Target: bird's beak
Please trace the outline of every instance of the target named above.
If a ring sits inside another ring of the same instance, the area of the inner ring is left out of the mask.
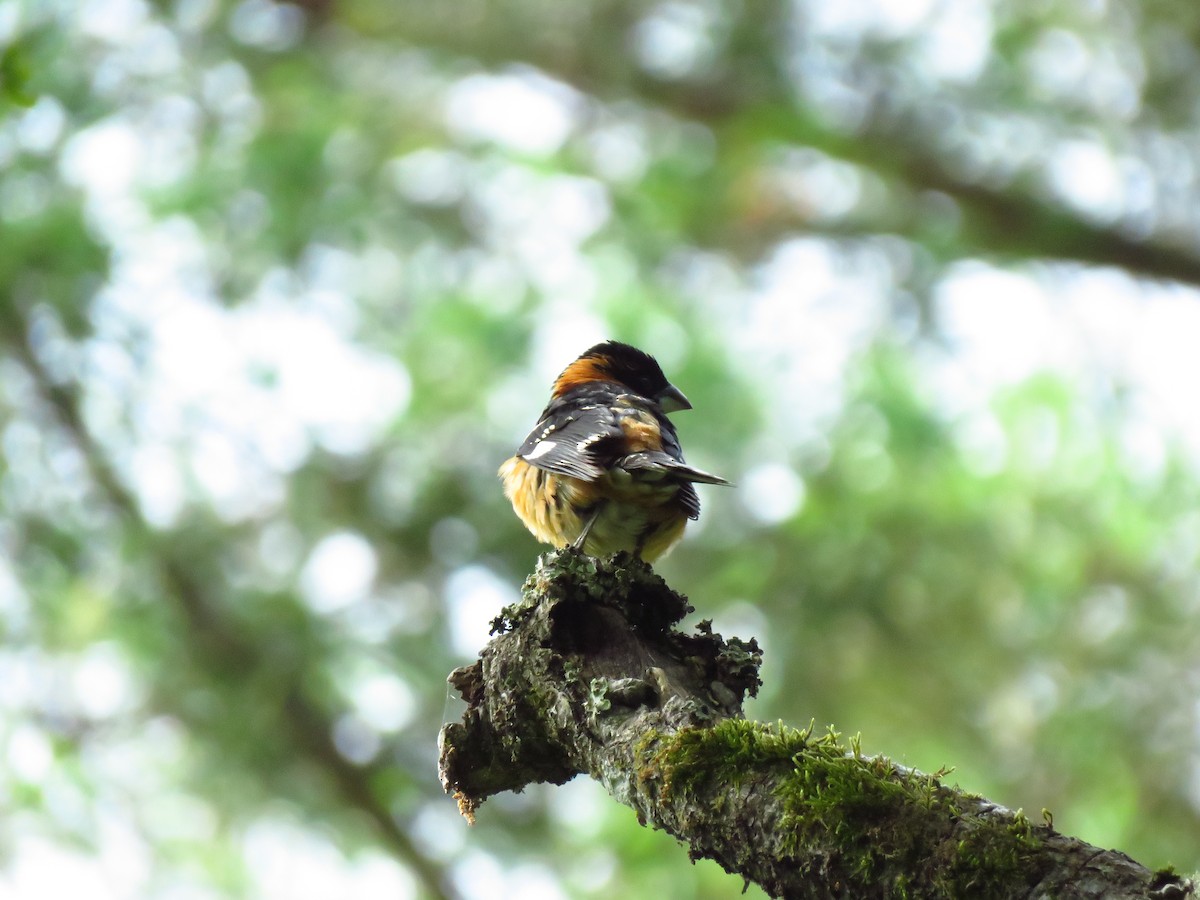
[[[656,399],[663,411],[668,413],[676,411],[692,409],[692,405],[681,391],[673,385],[668,385],[668,387],[659,393]]]

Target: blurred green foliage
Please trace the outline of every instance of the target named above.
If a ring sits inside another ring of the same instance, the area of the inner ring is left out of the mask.
[[[1194,453],[1148,412],[1143,386],[1102,359],[984,378],[945,298],[971,272],[1006,279],[976,304],[1008,304],[1012,285],[1038,288],[1052,309],[1102,282],[1134,305],[1198,300],[1195,8],[1186,3],[941,4],[621,3],[143,0],[0,1],[0,759],[0,894],[38,897],[85,882],[102,896],[730,897],[742,888],[583,782],[490,801],[469,832],[435,779],[436,731],[459,711],[443,679],[480,649],[488,623],[530,570],[538,549],[505,505],[494,471],[533,423],[556,371],[600,336],[623,338],[655,354],[697,407],[677,421],[690,460],[740,483],[733,491],[704,490],[702,522],[660,569],[719,629],[765,643],[764,691],[751,716],[863,732],[863,747],[930,772],[948,764],[960,784],[1014,808],[1052,809],[1056,827],[1158,866],[1199,867],[1196,573],[1200,542]],[[1021,330],[1023,295],[990,316],[1003,360],[1024,359],[1050,339]],[[1076,337],[1091,311],[1053,326]]]
[[[6,47],[0,55],[0,91],[5,99],[20,106],[27,107],[33,104],[35,98],[29,91],[30,68],[26,54],[21,46],[15,44]]]

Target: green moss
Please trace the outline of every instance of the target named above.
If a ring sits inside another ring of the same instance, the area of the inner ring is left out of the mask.
[[[788,765],[794,756],[807,748],[812,732],[801,732],[781,725],[777,729],[744,720],[728,719],[709,729],[688,729],[679,732],[659,750],[656,761],[664,775],[667,792],[707,792],[709,785],[727,783],[738,785],[744,777],[773,764]]]
[[[916,892],[907,873],[929,868],[928,852],[950,818],[957,818],[956,794],[940,784],[944,772],[927,775],[899,768],[885,758],[863,756],[857,737],[844,744],[832,729],[822,734],[779,726],[769,726],[743,720],[727,720],[712,728],[684,730],[658,748],[653,761],[663,776],[665,794],[692,795],[712,809],[727,787],[737,787],[746,779],[772,775],[784,812],[781,853],[804,859],[811,851],[835,849],[837,863],[849,876],[863,884],[877,885],[892,875],[892,896],[907,897]],[[935,861],[941,874],[933,879],[937,890],[947,896],[985,896],[1000,883],[1011,886],[1012,878],[1039,844],[1027,819],[1020,813],[1012,820],[980,819],[954,849],[953,858]]]
[[[955,855],[936,883],[949,896],[972,896],[985,897],[999,895],[1022,872],[1028,868],[1028,863],[1041,844],[1034,832],[1033,826],[1019,809],[1010,822],[999,819],[981,819],[974,821],[965,838],[958,842]]]

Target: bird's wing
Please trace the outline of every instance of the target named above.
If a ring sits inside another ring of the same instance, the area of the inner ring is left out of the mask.
[[[533,466],[548,471],[590,481],[600,478],[606,470],[605,462],[613,457],[613,448],[618,446],[624,437],[616,415],[607,405],[565,406],[556,408],[553,403],[519,449],[517,455]]]

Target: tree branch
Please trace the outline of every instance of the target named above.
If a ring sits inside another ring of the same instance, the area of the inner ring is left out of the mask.
[[[723,639],[702,622],[694,635],[673,628],[691,608],[645,565],[623,554],[605,562],[565,550],[545,554],[523,588],[523,599],[496,619],[493,638],[475,664],[454,671],[449,679],[469,703],[461,723],[444,725],[440,738],[440,777],[470,821],[486,797],[537,782],[559,783],[587,773],[637,813],[640,822],[664,829],[687,845],[691,858],[710,858],[779,897],[934,897],[1181,898],[1192,894],[1192,884],[1167,872],[1154,873],[1119,852],[1100,850],[981,798],[941,784],[940,774],[926,775],[842,745],[836,734],[761,725],[742,718],[742,700],[756,692],[761,654],[754,640]]]

